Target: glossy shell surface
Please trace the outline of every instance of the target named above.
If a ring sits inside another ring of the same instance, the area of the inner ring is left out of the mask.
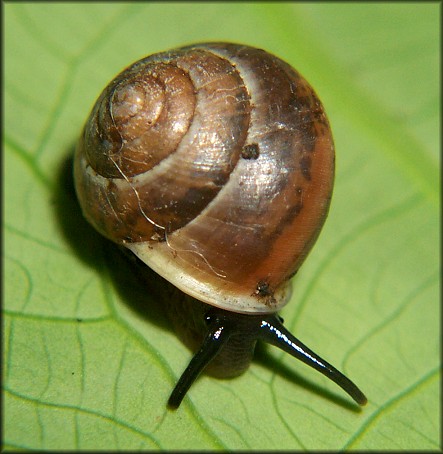
[[[321,103],[312,88],[298,72],[286,63],[265,51],[242,45],[222,43],[208,43],[189,46],[153,55],[136,62],[121,73],[105,88],[93,108],[77,146],[74,169],[77,194],[85,216],[103,235],[127,247],[149,266],[183,291],[206,303],[237,312],[275,312],[287,302],[289,279],[295,274],[316,240],[328,212],[334,179],[334,147],[328,121]]]

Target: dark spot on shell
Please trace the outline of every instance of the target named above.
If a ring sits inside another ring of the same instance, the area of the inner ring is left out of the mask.
[[[154,227],[155,235],[152,239],[159,242],[165,242],[166,240],[166,229],[159,227],[156,224]]]
[[[259,156],[259,147],[257,143],[253,143],[255,144],[250,144],[245,146],[242,150],[241,153],[241,157],[245,159],[251,159],[256,160]]]
[[[312,162],[311,158],[309,156],[305,156],[300,159],[300,169],[303,176],[306,180],[310,181],[311,177],[310,170]]]
[[[261,297],[267,296],[271,295],[271,291],[268,283],[264,280],[260,280],[257,284],[256,291],[257,295]]]
[[[261,303],[267,306],[271,307],[277,303],[277,302],[273,294],[273,290],[270,287],[268,282],[267,282],[263,279],[261,279],[257,284],[255,292],[254,291],[253,296],[258,296],[256,297],[260,298]]]

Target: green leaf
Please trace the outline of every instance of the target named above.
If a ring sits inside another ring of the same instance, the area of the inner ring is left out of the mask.
[[[436,3],[307,4],[217,3],[4,3],[5,16],[4,241],[3,397],[4,408],[4,449],[196,449],[435,450],[440,447],[439,344],[439,59],[440,5]],[[168,411],[165,405],[170,391],[191,357],[152,298],[115,252],[82,218],[72,188],[70,161],[78,134],[97,95],[115,74],[140,57],[195,41],[230,40],[265,48],[291,63],[313,84],[324,104],[333,128],[337,153],[337,177],[330,215],[317,244],[294,281],[293,299],[282,312],[287,326],[298,337],[354,380],[368,396],[369,404],[359,412],[339,388],[319,374],[273,348],[260,348],[249,371],[235,380],[219,380],[203,375],[193,386],[178,411]]]

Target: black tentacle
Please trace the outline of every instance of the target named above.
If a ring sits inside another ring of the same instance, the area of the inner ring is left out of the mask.
[[[277,314],[255,315],[238,314],[218,309],[212,309],[206,316],[208,331],[199,350],[192,359],[180,378],[169,399],[168,404],[169,408],[177,408],[183,399],[192,384],[211,361],[218,356],[229,340],[235,336],[241,336],[242,342],[252,346],[250,350],[252,356],[255,340],[261,340],[277,347],[315,369],[336,383],[354,399],[360,405],[367,404],[367,398],[355,384],[338,370],[311,350],[294,336],[283,326],[282,319]]]
[[[192,384],[206,367],[220,352],[222,348],[226,343],[231,335],[230,325],[225,323],[217,317],[207,317],[209,325],[207,334],[199,350],[194,356],[180,378],[169,398],[168,402],[168,406],[173,409],[178,408],[184,397]]]
[[[258,336],[262,340],[275,346],[288,353],[321,373],[336,383],[345,391],[360,405],[365,405],[367,402],[367,398],[357,386],[349,379],[334,367],[311,350],[294,336],[285,328],[276,315],[271,315],[262,318]]]

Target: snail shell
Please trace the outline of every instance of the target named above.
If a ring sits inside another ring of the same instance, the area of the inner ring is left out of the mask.
[[[195,45],[153,55],[134,63],[117,76],[103,91],[90,114],[77,148],[75,163],[75,177],[77,192],[85,216],[103,235],[127,247],[154,270],[184,292],[210,305],[241,313],[273,313],[288,301],[290,279],[296,272],[316,240],[328,211],[334,179],[334,148],[329,124],[321,103],[312,88],[298,72],[278,58],[262,50],[236,44],[209,43]]]
[[[209,365],[218,376],[236,376],[248,368],[257,339],[273,344],[321,372],[340,386],[362,406],[367,399],[353,382],[303,344],[288,331],[276,313],[288,300],[290,279],[297,271],[318,237],[329,209],[334,177],[334,146],[328,121],[322,105],[311,86],[296,70],[278,58],[260,49],[230,43],[209,43],[189,46],[153,55],[136,62],[115,77],[103,91],[90,113],[77,147],[74,165],[76,191],[84,214],[91,224],[105,236],[130,250],[143,262],[182,292],[178,297],[167,291],[163,300],[178,333],[200,347],[171,394],[168,404],[176,409],[199,373]]]

